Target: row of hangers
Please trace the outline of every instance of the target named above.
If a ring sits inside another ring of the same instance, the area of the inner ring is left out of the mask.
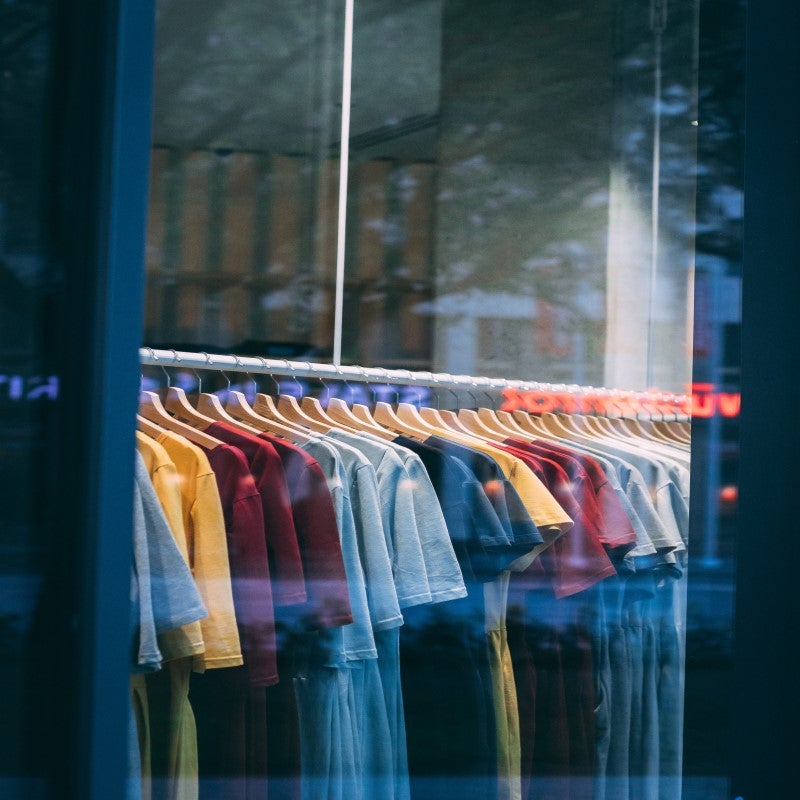
[[[659,448],[667,447],[688,452],[691,439],[690,425],[686,422],[607,417],[581,413],[557,413],[531,414],[525,411],[506,411],[492,407],[460,408],[456,410],[419,406],[406,402],[389,403],[377,400],[371,407],[363,403],[348,403],[338,397],[330,397],[324,407],[315,396],[296,397],[279,391],[277,398],[257,390],[251,403],[242,391],[231,388],[230,379],[219,369],[228,382],[224,400],[214,393],[202,391],[202,382],[197,371],[198,391],[191,401],[182,388],[173,385],[166,367],[161,365],[168,382],[163,396],[149,389],[141,391],[137,421],[140,431],[156,437],[165,430],[180,434],[193,443],[212,449],[220,442],[205,431],[213,422],[222,421],[248,433],[268,432],[299,444],[307,443],[311,437],[339,427],[352,432],[367,432],[389,441],[399,433],[422,441],[444,429],[456,435],[466,444],[477,438],[498,442],[510,438],[600,438]]]

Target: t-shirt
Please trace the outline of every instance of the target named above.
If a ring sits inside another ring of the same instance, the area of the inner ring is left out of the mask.
[[[458,443],[449,441],[440,437],[429,437],[425,443],[459,459],[480,483],[487,498],[496,512],[498,517],[507,527],[511,544],[514,550],[521,554],[530,552],[532,546],[541,546],[545,540],[537,528],[513,485],[506,477],[495,459],[487,454]]]
[[[681,551],[685,549],[675,516],[672,501],[672,483],[666,469],[656,460],[621,447],[606,439],[591,439],[566,432],[564,436],[569,442],[593,454],[597,452],[613,463],[622,486],[625,487],[632,504],[645,523],[650,539],[657,550]]]
[[[139,624],[139,641],[136,662],[140,671],[151,671],[161,667],[161,656],[155,636],[206,617],[206,609],[187,565],[176,544],[158,500],[141,455],[136,451],[134,497],[134,580],[132,588],[134,614]]]
[[[405,710],[410,773],[422,782],[429,776],[436,776],[438,781],[469,776],[469,780],[458,783],[463,797],[474,799],[496,795],[498,786],[498,724],[485,627],[484,585],[495,580],[518,555],[513,550],[509,528],[503,524],[474,474],[458,459],[424,443],[400,436],[395,441],[419,455],[437,495],[468,592],[467,596],[432,606],[423,606],[406,611],[406,624],[401,631],[401,677]],[[412,797],[415,782],[412,776]]]
[[[165,431],[156,440],[165,448],[181,477],[181,500],[189,563],[196,584],[208,613],[201,626],[205,648],[204,653],[195,658],[195,668],[199,670],[237,666],[243,663],[234,607],[225,526],[215,475],[204,452],[181,437]]]
[[[372,627],[376,630],[392,628],[404,624],[394,582],[386,535],[383,530],[377,477],[373,466],[363,454],[344,442],[328,439],[329,443],[334,447],[341,458],[347,476],[360,559],[363,568]]]
[[[353,621],[338,529],[333,504],[325,476],[314,458],[299,447],[271,434],[263,433],[259,436],[272,444],[283,464],[303,569],[307,602],[298,609],[305,626],[315,628],[329,628],[348,624]]]
[[[183,520],[181,501],[180,480],[177,470],[163,446],[141,432],[137,432],[137,450],[141,454],[173,537],[180,552],[188,566],[189,559]],[[166,632],[159,637],[159,645],[164,661],[201,654],[204,648],[200,623],[198,621],[174,630]]]
[[[470,448],[484,453],[490,456],[498,463],[504,474],[513,485],[530,517],[544,538],[546,543],[551,542],[570,529],[573,522],[548,491],[539,478],[518,458],[481,439],[465,436],[446,429],[437,429],[437,435],[450,441],[463,444]]]
[[[380,505],[380,514],[399,604],[403,608],[431,602],[431,595],[414,508],[411,480],[400,457],[386,444],[332,428],[326,435],[326,439],[351,445],[365,456],[375,469]]]
[[[508,446],[550,459],[559,465],[569,477],[570,489],[581,509],[592,521],[603,544],[613,550],[629,550],[635,545],[636,536],[631,519],[600,465],[595,459],[560,446],[540,440],[529,442],[511,438],[504,441]]]
[[[304,603],[307,599],[298,541],[292,516],[291,503],[282,461],[272,444],[259,436],[240,431],[227,423],[220,421],[209,426],[205,432],[228,444],[236,447],[244,454],[262,501],[263,521],[266,538],[274,603],[279,606]]]
[[[432,602],[436,603],[466,596],[466,590],[462,574],[450,539],[442,510],[429,476],[420,457],[407,448],[394,444],[403,462],[411,484],[411,494]]]
[[[277,683],[275,615],[261,501],[261,497],[250,472],[244,454],[237,448],[223,444],[206,451],[210,465],[215,474],[224,518],[237,622],[248,681],[253,686],[268,686]]]
[[[494,503],[490,501],[481,483],[459,458],[428,442],[422,443],[404,436],[399,436],[393,441],[418,455],[433,486],[466,584],[492,580],[510,564],[518,555],[513,546],[513,536],[506,511],[505,523],[497,513],[498,507],[502,510],[505,506],[497,496]],[[541,544],[541,536],[536,541]]]
[[[351,503],[348,476],[341,457],[335,448],[320,439],[313,439],[301,447],[316,460],[326,480],[330,490],[341,540],[341,547],[352,614],[352,623],[330,631],[327,644],[328,652],[325,660],[329,666],[369,658],[377,658],[376,644],[372,628],[366,590],[366,581],[360,557],[357,531]]]
[[[570,480],[565,471],[554,461],[508,445],[502,445],[534,469],[538,469],[548,489],[573,518],[574,526],[567,534],[556,541],[547,562],[553,569],[553,586],[557,597],[563,597],[580,592],[606,577],[617,573],[603,546],[596,513],[593,517],[587,513],[574,497]]]

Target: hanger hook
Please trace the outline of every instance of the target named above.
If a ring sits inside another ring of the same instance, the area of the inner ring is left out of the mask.
[[[249,370],[246,369],[238,356],[234,355],[236,366],[241,368],[247,378],[248,378],[252,381],[254,388],[254,395],[257,391],[257,385],[254,377]]]
[[[350,405],[352,405],[355,397],[354,389],[347,379],[342,370],[340,365],[333,365],[340,377],[340,379],[348,390],[350,397]]]
[[[389,383],[389,371],[384,368],[379,368],[387,382],[387,386],[394,392],[395,398],[395,404],[398,404],[400,401],[400,394],[398,389],[394,388],[393,384]]]
[[[277,387],[277,382],[275,381],[274,376],[270,373],[266,373],[267,367],[267,362],[265,358],[261,356],[257,356],[261,363],[262,369],[265,370],[265,374],[269,375],[276,384]],[[258,382],[253,374],[253,380],[255,392],[257,394],[259,390]]]
[[[433,373],[430,373],[430,376],[433,383],[433,389],[432,387],[433,395],[436,400],[436,407],[437,411],[440,410],[440,400],[437,387],[439,383],[438,379],[437,379]]]
[[[326,407],[331,395],[331,391],[329,386],[326,382],[321,375],[315,375],[316,380],[321,384],[324,390],[324,394],[323,395]],[[310,368],[310,362],[306,362],[306,365]]]
[[[471,398],[475,409],[477,409],[479,405],[477,398],[468,388],[464,390]],[[470,384],[474,387],[477,387],[473,380]]]
[[[166,387],[168,390],[171,386],[171,378],[164,365],[163,364],[159,364],[160,367],[165,376],[166,380]],[[159,357],[155,355],[155,354],[151,348],[151,354],[155,360],[160,361]]]
[[[453,375],[449,373],[445,373],[448,384],[446,388],[449,393],[453,395],[456,407],[456,410],[460,409],[460,400],[459,396],[457,392],[452,386],[455,381],[454,380]]]
[[[214,367],[214,363],[210,355],[206,351],[201,351],[201,355],[205,357],[207,365],[206,369],[216,371],[223,375],[227,382],[227,388],[230,389],[231,383],[230,379],[226,373],[222,369]]]
[[[372,403],[374,407],[376,396],[372,387],[372,386],[367,369],[363,367],[358,367],[361,371],[362,375],[362,381],[368,388],[369,395]]]
[[[406,369],[402,369],[399,371],[406,374],[410,380],[413,380],[413,374],[410,370]],[[421,403],[419,392],[415,392],[416,404],[419,410]],[[416,384],[409,384],[413,386],[416,388]]]
[[[295,369],[291,362],[287,359],[283,359],[286,366],[290,371],[291,378],[297,385],[300,391],[300,396],[302,399],[303,393],[303,388],[298,379],[295,373]]]
[[[487,398],[489,402],[489,407],[492,411],[496,410],[495,400],[487,389],[488,388],[483,388],[482,392]],[[489,388],[492,389],[494,388],[494,384],[492,383],[491,379],[486,379]]]

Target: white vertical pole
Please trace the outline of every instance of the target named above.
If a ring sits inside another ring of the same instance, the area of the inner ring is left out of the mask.
[[[344,40],[342,82],[341,139],[337,244],[333,346],[332,362],[336,366],[340,366],[341,360],[344,289],[345,252],[349,158],[350,112],[351,96],[354,0],[345,0]]]

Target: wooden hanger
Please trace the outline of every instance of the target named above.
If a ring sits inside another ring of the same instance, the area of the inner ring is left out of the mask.
[[[515,418],[511,412],[500,410],[496,410],[494,413],[496,417],[505,428],[509,431],[512,437],[526,439],[533,439],[537,438],[532,430],[525,430]]]
[[[327,413],[330,418],[336,421],[358,433],[368,433],[388,441],[395,440],[398,431],[385,427],[377,422],[368,406],[362,403],[354,403],[350,407],[342,398],[333,397],[328,400]],[[364,369],[364,384],[369,385],[367,374]],[[345,384],[349,385],[345,379]]]
[[[328,416],[333,420],[356,431],[366,430],[377,435],[386,434],[386,430],[377,424],[368,412],[365,405],[361,407],[367,410],[367,413],[363,418],[358,417],[346,402],[337,397],[331,397],[328,402],[327,409]]]
[[[138,414],[136,416],[138,430],[143,433],[156,440],[166,429]]]
[[[540,416],[520,410],[516,410],[510,414],[521,428],[532,436],[536,437],[549,434],[544,425],[542,425]]]
[[[435,434],[435,429],[425,419],[421,414],[419,409],[411,403],[403,402],[397,402],[396,415],[402,422],[423,433],[427,436]]]
[[[301,410],[310,418],[330,428],[341,427],[345,427],[331,419],[326,411],[316,397],[304,396],[299,403]]]
[[[204,430],[214,422],[214,419],[201,413],[194,407],[190,404],[183,388],[168,386],[164,405],[166,409],[177,418],[192,426],[200,430]]]
[[[444,418],[444,412],[438,406],[438,392],[434,391],[437,397],[437,407],[423,407],[419,409],[419,415],[430,431],[434,434],[438,433],[437,429],[448,429],[449,427]],[[432,374],[435,387],[439,382]],[[453,390],[448,388],[448,391],[457,398],[456,394]],[[448,373],[447,378],[453,379]]]
[[[191,442],[208,449],[213,449],[222,443],[219,440],[199,429],[182,422],[169,414],[164,407],[159,397],[155,392],[144,390],[140,392],[139,403],[139,415],[144,418],[159,425],[169,431],[183,436]]]
[[[457,433],[464,435],[473,436],[472,432],[467,428],[459,417],[457,412],[447,409],[439,410],[439,415],[443,422],[445,429],[449,429]]]
[[[379,400],[371,411],[362,404],[353,404],[353,414],[365,420],[365,424],[369,425],[368,419],[393,435],[402,434],[421,441],[429,437],[430,433],[410,422],[410,415],[404,411],[401,419],[390,404]],[[388,371],[383,370],[388,381]]]
[[[248,401],[244,393],[236,390],[228,390],[225,411],[237,421],[259,432],[268,432],[272,434],[299,444],[310,441],[309,437],[302,431],[282,424],[260,414]],[[245,373],[253,380],[254,388],[258,388],[251,374]],[[256,404],[260,395],[256,393]],[[266,361],[262,359],[262,364]]]
[[[479,415],[477,410],[469,409],[461,409],[458,413],[458,418],[466,429],[473,435],[492,441],[502,441],[506,436],[499,434],[487,426]]]
[[[256,395],[253,407],[248,403],[243,393],[237,391],[229,392],[225,409],[231,416],[259,432],[265,432],[288,440],[296,444],[304,444],[312,440],[305,431],[295,426],[286,425],[263,415],[262,410],[259,405],[259,398],[263,395]]]
[[[431,434],[425,430],[412,424],[405,419],[401,419],[395,412],[391,405],[382,401],[378,401],[375,405],[372,415],[377,423],[384,426],[389,429],[418,440],[423,441],[428,438]]]
[[[258,435],[260,430],[237,419],[225,410],[217,394],[206,392],[202,392],[198,394],[196,402],[196,408],[198,413],[207,417],[214,421],[218,421],[226,423],[239,431],[253,435]],[[221,370],[220,371],[227,382],[227,392],[231,393],[231,383],[230,379],[226,373]],[[237,358],[237,365],[240,360]]]

